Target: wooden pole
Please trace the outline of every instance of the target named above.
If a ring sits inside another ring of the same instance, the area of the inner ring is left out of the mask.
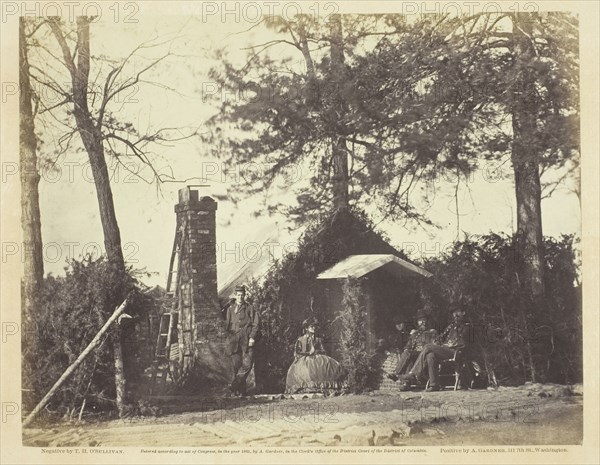
[[[89,344],[73,363],[69,366],[44,397],[36,406],[23,422],[23,427],[26,427],[48,403],[51,398],[59,388],[83,361],[99,344],[102,338],[109,328],[118,318],[124,311],[127,305],[127,299],[125,299],[122,304],[118,307]]]
[[[78,418],[78,419],[79,424],[82,420],[82,417],[86,403],[87,398],[84,398],[81,406]]]

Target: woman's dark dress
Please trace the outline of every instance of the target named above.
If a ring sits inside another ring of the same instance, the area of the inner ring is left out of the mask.
[[[290,367],[287,374],[286,383],[286,393],[291,394],[301,392],[314,392],[329,389],[340,389],[342,380],[344,373],[340,364],[334,359],[324,354],[324,351],[321,339],[313,336],[309,334],[305,334],[296,341],[295,350],[295,360]],[[311,348],[314,348],[314,352],[311,356]]]

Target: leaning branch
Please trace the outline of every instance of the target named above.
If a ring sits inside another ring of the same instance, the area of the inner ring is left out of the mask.
[[[125,299],[122,304],[118,307],[82,353],[79,356],[67,369],[56,382],[40,402],[36,406],[33,410],[23,422],[23,427],[28,426],[31,422],[48,403],[52,397],[63,383],[71,376],[76,369],[84,360],[100,343],[104,335],[110,327],[119,317],[124,311],[127,305],[127,299]]]

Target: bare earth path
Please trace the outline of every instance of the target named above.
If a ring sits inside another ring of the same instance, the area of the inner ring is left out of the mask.
[[[390,392],[322,398],[274,399],[270,397],[259,397],[252,399],[214,399],[182,398],[164,405],[164,416],[81,424],[57,424],[23,430],[23,445],[37,447],[72,446],[85,447],[133,446],[148,448],[156,447],[249,446],[342,446],[493,445],[546,444],[555,445],[579,444],[582,440],[583,397],[580,388],[573,389],[555,385],[527,385],[519,388],[501,388],[497,390],[450,391],[426,393],[416,392]]]

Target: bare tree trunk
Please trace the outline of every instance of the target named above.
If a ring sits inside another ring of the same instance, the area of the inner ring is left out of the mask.
[[[341,94],[341,90],[344,84],[345,75],[342,20],[340,15],[332,15],[330,19],[330,39],[331,53],[330,76],[331,82],[326,83],[326,89],[332,94],[327,96],[331,99],[332,105],[329,116],[331,127],[335,128],[348,111],[348,107]],[[332,136],[331,147],[331,172],[333,205],[333,209],[345,208],[349,205],[348,151],[345,139],[334,132]],[[297,38],[292,34],[292,36],[303,56],[306,64],[307,72],[306,103],[310,108],[319,107],[318,110],[322,110],[315,65],[309,50],[307,25],[309,21],[308,17],[301,15],[298,17]]]
[[[120,273],[124,272],[125,267],[120,234],[115,212],[111,186],[104,152],[103,137],[100,123],[97,124],[88,107],[88,94],[90,63],[90,52],[89,19],[85,17],[77,17],[77,45],[76,52],[77,62],[71,53],[58,21],[50,21],[50,26],[62,50],[66,65],[70,72],[72,80],[74,114],[78,131],[88,155],[96,189],[107,259],[110,264]],[[126,398],[126,379],[123,360],[123,352],[119,330],[113,337],[113,350],[115,374],[116,402],[120,417],[125,410]],[[124,298],[119,291],[115,288],[115,300]]]
[[[342,20],[340,15],[332,15],[330,19],[331,25],[331,75],[334,79],[333,94],[333,100],[335,123],[345,117],[348,110],[342,91],[345,79],[345,69],[344,60]],[[333,186],[333,205],[335,209],[348,207],[349,201],[348,160],[348,151],[345,139],[341,137],[334,136],[332,143],[332,162],[333,174],[332,178]]]
[[[101,222],[103,230],[106,255],[109,261],[120,270],[125,270],[124,259],[122,251],[120,231],[117,222],[114,205],[108,170],[105,158],[101,132],[92,125],[91,126],[86,118],[79,118],[77,123],[88,154],[93,177],[96,188],[97,197],[100,213]]]
[[[123,417],[126,410],[126,379],[124,367],[122,337],[122,332],[121,328],[118,324],[114,329],[113,336],[113,352],[115,375],[115,384],[116,402],[118,413],[120,418]]]
[[[534,57],[533,45],[531,41],[531,24],[529,16],[519,15],[519,18],[513,17],[513,35],[515,42],[514,54],[515,66],[518,73],[516,83],[512,91],[513,105],[512,111],[513,143],[511,156],[514,170],[517,208],[517,221],[519,257],[524,282],[530,294],[534,297],[542,297],[544,290],[542,240],[541,190],[539,167],[539,158],[537,138],[537,111],[535,81],[529,66]],[[522,17],[524,21],[518,21]]]
[[[308,43],[308,33],[306,25],[307,18],[301,14],[298,18],[298,44],[305,61],[307,69],[306,103],[311,108],[319,104],[319,93],[316,72],[314,62],[311,55]]]
[[[120,232],[117,222],[107,166],[104,154],[103,138],[101,128],[97,125],[88,108],[88,95],[90,60],[89,19],[82,17],[77,17],[78,43],[77,64],[73,78],[73,88],[74,114],[79,132],[88,155],[96,188],[105,245],[108,260],[120,269],[124,269],[124,260],[122,252]]]
[[[20,171],[21,193],[21,224],[23,236],[23,254],[24,270],[22,296],[22,307],[23,323],[29,325],[31,324],[36,302],[39,296],[41,287],[43,283],[43,267],[42,244],[38,186],[40,178],[37,167],[37,148],[32,107],[32,91],[29,76],[29,68],[25,30],[25,18],[21,17],[19,23],[19,77],[20,93],[19,97],[20,111]]]
[[[525,147],[513,147],[513,155],[512,153],[517,203],[517,221],[519,257],[524,282],[532,296],[538,297],[544,294],[543,275],[542,236],[541,211],[541,191],[538,162],[523,160]]]

